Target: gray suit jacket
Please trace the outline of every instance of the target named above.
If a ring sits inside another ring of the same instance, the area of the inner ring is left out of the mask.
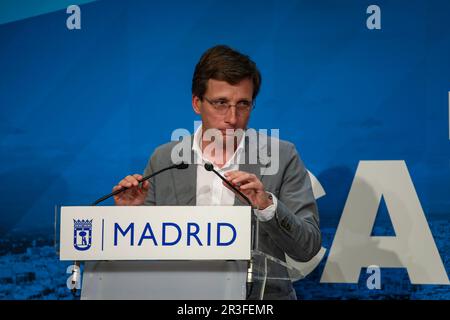
[[[264,170],[268,168],[271,162],[262,165],[259,154],[268,154],[270,159],[272,143],[268,143],[267,136],[259,134],[257,146],[258,151],[258,164],[248,164],[249,150],[257,150],[248,145],[250,140],[246,136],[245,147],[246,163],[239,165],[239,170],[255,174],[262,181],[266,190],[274,194],[279,200],[274,218],[266,222],[259,222],[259,249],[285,262],[285,253],[297,261],[305,262],[311,259],[321,248],[321,233],[319,227],[319,217],[316,203],[313,194],[310,180],[304,165],[298,154],[294,145],[290,142],[279,140],[279,171],[273,175],[264,175]],[[188,169],[166,171],[150,180],[150,189],[144,205],[196,205],[196,183],[197,165],[190,165]],[[146,175],[171,165],[171,151],[179,142],[175,141],[160,146],[156,149],[150,158],[144,173]],[[295,299],[296,297],[291,281],[275,280],[267,280],[264,299]],[[269,264],[268,269],[268,276],[274,278],[288,278],[287,270],[279,265]],[[235,196],[235,205],[247,205],[241,202]],[[194,153],[190,149],[192,164],[194,159]],[[191,135],[191,145],[193,140]]]

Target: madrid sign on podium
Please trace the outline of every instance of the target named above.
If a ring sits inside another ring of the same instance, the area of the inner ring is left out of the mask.
[[[145,206],[120,207],[106,206],[104,207],[62,207],[61,212],[61,226],[60,259],[65,260],[223,260],[250,260],[250,237],[251,219],[249,207],[219,206]]]
[[[89,299],[147,299],[236,299],[245,298],[245,282],[247,274],[247,263],[251,258],[251,208],[244,206],[135,206],[131,207],[109,206],[97,207],[62,207],[60,223],[60,260],[85,261],[82,285],[82,298]],[[192,286],[186,286],[192,281]]]

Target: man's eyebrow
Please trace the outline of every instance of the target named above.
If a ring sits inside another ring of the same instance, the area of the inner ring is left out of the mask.
[[[231,100],[226,97],[222,96],[218,96],[218,97],[211,98],[214,100],[224,100],[228,101]],[[239,102],[242,101],[246,101],[248,102],[252,100],[251,98],[241,98],[236,100]]]
[[[228,101],[229,99],[227,97],[221,96],[216,97],[212,98],[215,100],[224,100]]]

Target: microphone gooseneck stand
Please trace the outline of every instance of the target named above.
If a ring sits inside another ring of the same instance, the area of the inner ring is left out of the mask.
[[[73,287],[72,290],[72,294],[76,296],[77,290],[77,285],[81,279],[80,265],[80,261],[74,261],[73,265],[74,267],[72,271],[72,278],[71,282]],[[189,165],[183,162],[172,165],[155,172],[142,178],[143,179],[139,182],[140,184],[145,181],[165,171],[173,169],[187,169]],[[90,206],[95,206],[111,197],[123,192],[129,189],[129,187],[123,187],[117,190],[102,197],[93,202]]]
[[[254,209],[257,209],[252,203],[245,195],[218,172],[214,168],[213,164],[209,163],[205,163],[204,167],[208,171],[214,172],[218,177],[222,180],[248,203],[251,208],[252,212],[251,219],[251,234],[252,250],[256,250],[256,245],[257,233],[258,231],[253,212]],[[253,288],[253,271],[254,261],[252,256],[248,262],[247,274],[246,289],[246,299],[248,300],[252,292]]]

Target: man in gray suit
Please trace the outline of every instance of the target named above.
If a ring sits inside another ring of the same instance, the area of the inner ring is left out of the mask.
[[[321,249],[321,235],[319,227],[319,217],[308,174],[293,144],[260,134],[250,136],[247,126],[261,82],[261,76],[254,62],[248,57],[226,46],[215,46],[205,52],[196,66],[192,83],[192,103],[195,113],[201,116],[202,123],[193,136],[187,137],[181,142],[177,141],[165,144],[157,148],[151,157],[145,170],[145,175],[169,166],[175,162],[174,157],[179,156],[179,146],[187,143],[188,149],[184,149],[184,157],[191,165],[185,170],[170,170],[140,184],[143,175],[137,174],[127,176],[114,186],[113,191],[126,187],[130,189],[115,196],[115,205],[247,205],[230,188],[211,172],[205,170],[203,164],[209,162],[250,200],[255,208],[254,212],[259,222],[259,250],[285,261],[285,254],[298,261],[307,262]],[[296,299],[295,292],[290,281],[280,280],[288,278],[287,269],[278,265],[269,266],[264,299]],[[270,161],[263,161],[263,154],[269,156]],[[269,170],[276,161],[276,171]],[[256,154],[256,162],[249,159]]]

